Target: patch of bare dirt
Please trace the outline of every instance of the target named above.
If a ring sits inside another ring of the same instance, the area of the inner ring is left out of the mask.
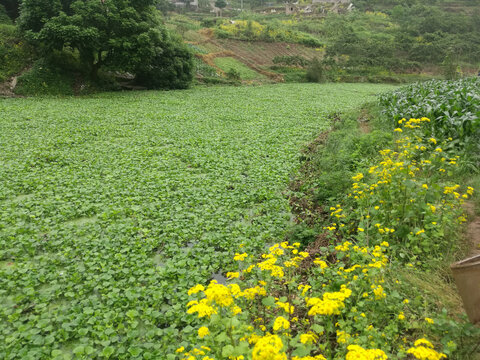
[[[17,77],[15,76],[3,83],[0,83],[0,97],[15,97],[16,95],[13,91],[16,86],[17,82]]]
[[[475,206],[473,202],[468,202],[464,204],[464,208],[468,216],[472,220],[468,223],[466,236],[469,241],[470,245],[469,257],[477,255],[480,255],[480,216],[476,215],[475,210]]]
[[[368,113],[366,109],[362,109],[361,113],[358,118],[357,120],[359,124],[360,129],[363,134],[367,134],[371,132],[371,129],[369,123],[369,118]]]

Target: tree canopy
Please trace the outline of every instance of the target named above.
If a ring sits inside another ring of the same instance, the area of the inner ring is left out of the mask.
[[[192,56],[180,41],[171,36],[161,24],[155,6],[155,0],[23,0],[19,22],[20,28],[28,39],[36,44],[45,51],[71,49],[78,53],[79,60],[90,73],[92,78],[96,79],[99,69],[104,66],[114,70],[126,71],[134,73],[150,71],[150,76],[154,76],[152,69],[161,69],[164,63],[167,67],[172,63],[176,64],[174,77],[180,77],[182,81],[170,81],[171,87],[164,81],[151,82],[166,87],[186,88],[192,77]],[[164,71],[157,75],[166,76]],[[163,63],[158,63],[160,59]]]

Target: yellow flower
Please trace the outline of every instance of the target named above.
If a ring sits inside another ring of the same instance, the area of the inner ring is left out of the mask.
[[[273,329],[274,331],[278,331],[282,329],[284,329],[286,330],[290,328],[290,323],[288,320],[281,316],[280,316],[276,318],[274,322]]]
[[[439,353],[435,351],[433,346],[431,342],[423,338],[416,340],[414,346],[407,351],[408,354],[412,354],[416,358],[422,360],[439,360],[445,358],[447,358],[445,354]]]
[[[293,314],[294,310],[294,306],[289,304],[288,302],[283,302],[277,301],[275,304],[280,308],[282,308],[286,313]],[[309,287],[307,284],[305,287]],[[308,288],[307,289],[308,291]]]
[[[232,311],[233,315],[236,315],[242,312],[242,309],[238,306],[234,305],[236,306],[233,306],[231,309],[231,313]]]
[[[399,315],[398,316],[399,321],[400,320],[404,320],[405,318],[403,311],[402,313],[401,311]]]
[[[400,128],[395,128],[394,131],[397,132],[402,132],[404,131]]]
[[[437,144],[437,140],[434,138],[430,138],[429,141],[436,145]]]
[[[386,297],[386,293],[384,291],[383,287],[380,285],[376,286],[376,287],[372,285],[374,294],[376,300],[380,300]]]
[[[239,272],[227,272],[226,276],[228,279],[232,279],[237,278],[241,275],[240,274]]]
[[[347,348],[348,352],[345,359],[348,360],[387,360],[388,358],[386,354],[382,350],[378,349],[364,349],[357,345],[349,345]]]
[[[208,328],[204,326],[200,327],[198,331],[198,335],[200,338],[204,338],[206,336],[210,333]]]
[[[267,334],[265,336],[258,338],[253,349],[252,354],[252,360],[287,360],[287,355],[282,351],[283,345],[281,338],[276,335]]]
[[[230,306],[233,302],[232,293],[228,287],[221,284],[218,284],[216,280],[212,280],[204,292],[206,297],[209,301],[217,303],[219,306],[224,307]]]
[[[408,299],[404,299],[403,302],[404,304],[408,304],[409,302],[409,300]]]
[[[358,174],[352,177],[353,180],[357,182],[361,180],[362,178],[363,180],[364,175],[362,173],[358,173]]]
[[[312,344],[317,342],[318,338],[318,337],[315,333],[311,332],[308,332],[310,333],[300,335],[300,342],[303,344]]]
[[[209,317],[213,314],[217,314],[217,310],[213,307],[208,304],[208,300],[203,298],[200,302],[196,301],[190,301],[186,306],[190,308],[187,311],[188,314],[198,313],[198,318],[205,317]]]
[[[203,285],[199,284],[193,287],[188,290],[188,295],[196,294],[197,293],[201,291],[204,291],[205,289]]]
[[[351,337],[350,334],[346,333],[345,331],[341,331],[337,330],[336,335],[337,333],[337,341],[339,344],[346,343],[347,343],[348,339]]]
[[[434,320],[430,318],[426,317],[425,320],[426,322],[430,324],[434,324]]]
[[[358,229],[357,227],[358,232],[364,232],[364,229],[359,227]]]
[[[428,185],[427,184],[423,184],[422,187],[423,188],[427,190],[428,190]]]
[[[244,261],[245,259],[248,255],[245,253],[241,254],[237,253],[235,253],[234,260],[237,261]]]
[[[176,353],[183,353],[185,350],[186,349],[182,346],[176,349]]]

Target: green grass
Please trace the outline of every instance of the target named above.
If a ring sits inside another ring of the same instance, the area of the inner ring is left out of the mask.
[[[0,340],[0,358],[10,359],[95,358],[131,359],[136,358],[163,359],[187,337],[196,336],[190,326],[194,318],[185,314],[186,290],[197,283],[205,283],[215,274],[231,268],[233,254],[240,249],[257,254],[266,244],[282,239],[292,223],[288,200],[283,193],[299,164],[300,148],[329,126],[326,114],[355,107],[392,87],[362,84],[287,84],[259,87],[219,87],[167,92],[134,92],[98,95],[81,98],[0,99],[0,146],[2,153],[0,160]]]
[[[237,59],[229,57],[219,57],[214,60],[215,64],[221,69],[227,73],[230,69],[234,69],[238,71],[242,80],[248,80],[261,79],[265,78],[265,76],[251,69]]]

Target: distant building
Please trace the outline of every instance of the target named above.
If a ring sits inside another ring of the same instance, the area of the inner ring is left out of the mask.
[[[351,0],[312,0],[312,4],[321,3],[319,4],[324,3],[341,4],[347,4],[351,3]]]
[[[314,7],[320,6],[321,12],[324,13],[328,10],[321,5],[333,4],[333,7],[329,7],[328,11],[337,13],[340,9],[340,5],[349,4],[348,10],[350,10],[354,7],[350,0],[312,0],[312,5],[299,5],[297,1],[297,3],[285,3],[285,9],[286,15],[289,15],[297,13],[306,13],[306,14],[314,12]]]

